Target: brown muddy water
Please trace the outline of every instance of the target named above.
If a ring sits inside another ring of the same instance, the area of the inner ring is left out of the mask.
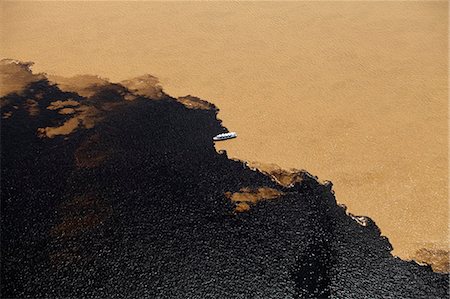
[[[194,95],[215,103],[221,110],[219,115],[225,126],[239,134],[237,139],[218,144],[217,149],[226,149],[230,157],[251,161],[277,164],[282,167],[305,169],[322,179],[333,181],[338,202],[348,205],[350,213],[372,217],[394,246],[394,254],[407,258],[416,256],[416,252],[445,252],[448,248],[448,115],[447,104],[448,2],[364,2],[211,2],[207,3],[189,2],[166,3],[158,2],[2,2],[2,44],[0,56],[35,62],[34,71],[64,76],[80,74],[95,74],[117,81],[148,73],[158,77],[169,94],[175,96]]]

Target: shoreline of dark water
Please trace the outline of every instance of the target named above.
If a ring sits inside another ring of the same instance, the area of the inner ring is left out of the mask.
[[[421,298],[445,298],[448,293],[447,275],[432,272],[431,267],[403,261],[392,256],[392,246],[373,221],[368,218],[363,226],[346,214],[345,209],[338,205],[334,196],[331,183],[320,184],[315,177],[301,171],[292,185],[284,186],[273,181],[271,177],[215,151],[212,137],[227,130],[217,119],[217,108],[192,99],[178,100],[158,91],[157,85],[146,89],[131,89],[118,84],[94,85],[88,98],[73,92],[65,92],[43,79],[25,85],[21,93],[12,93],[2,98],[2,113],[11,112],[1,123],[2,161],[1,175],[2,253],[2,297],[78,297],[93,298],[113,296],[159,298],[199,297],[330,298],[374,297]],[[236,213],[235,204],[225,194],[242,190],[254,190],[262,187],[280,191],[280,197],[255,203],[248,212]],[[68,120],[77,118],[80,125],[66,134],[56,135]],[[60,112],[69,104],[76,112],[68,114]],[[186,101],[200,106],[188,109]],[[64,107],[49,109],[61,101]]]

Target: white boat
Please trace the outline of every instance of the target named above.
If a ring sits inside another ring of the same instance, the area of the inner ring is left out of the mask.
[[[214,141],[218,141],[230,139],[235,138],[237,137],[237,133],[233,132],[227,132],[229,133],[225,133],[219,134],[214,137],[213,138]]]

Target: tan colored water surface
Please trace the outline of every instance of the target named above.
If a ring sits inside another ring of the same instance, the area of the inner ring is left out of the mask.
[[[275,163],[286,168],[303,168],[323,179],[332,180],[338,201],[347,204],[351,213],[371,216],[393,243],[395,254],[410,258],[421,248],[448,249],[448,122],[447,98],[448,2],[394,2],[218,2],[213,3],[107,2],[1,2],[1,56],[35,62],[34,70],[56,75],[96,74],[117,81],[149,73],[159,78],[166,92],[174,96],[194,95],[212,102],[221,108],[219,116],[227,127],[240,135],[237,139],[221,143],[217,147],[226,149],[231,157],[252,161]]]

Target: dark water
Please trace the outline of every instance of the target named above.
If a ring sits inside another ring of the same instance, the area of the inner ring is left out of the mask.
[[[87,100],[75,94],[64,93],[42,81],[31,84],[22,96],[10,95],[1,111],[13,111],[12,116],[2,120],[1,210],[2,220],[1,260],[2,298],[86,298],[121,297],[144,298],[446,298],[448,289],[447,276],[431,272],[430,268],[396,259],[390,253],[392,247],[373,222],[363,227],[346,215],[345,210],[337,205],[330,185],[321,185],[310,175],[303,173],[303,181],[290,188],[280,187],[263,174],[251,170],[243,164],[215,151],[211,137],[225,131],[216,117],[217,110],[188,109],[168,96],[156,101],[142,98],[125,103],[116,89],[99,91],[93,99]],[[91,129],[81,129],[68,136],[40,139],[36,134],[37,128],[60,124],[68,117],[44,108],[55,100],[71,99],[100,108],[106,107],[102,103],[121,103],[113,109],[102,111],[102,119]],[[276,200],[260,202],[247,213],[235,214],[233,204],[223,193],[237,191],[245,187],[256,188],[264,186],[284,191],[284,195]],[[38,100],[40,115],[30,116],[24,103],[30,98]]]

